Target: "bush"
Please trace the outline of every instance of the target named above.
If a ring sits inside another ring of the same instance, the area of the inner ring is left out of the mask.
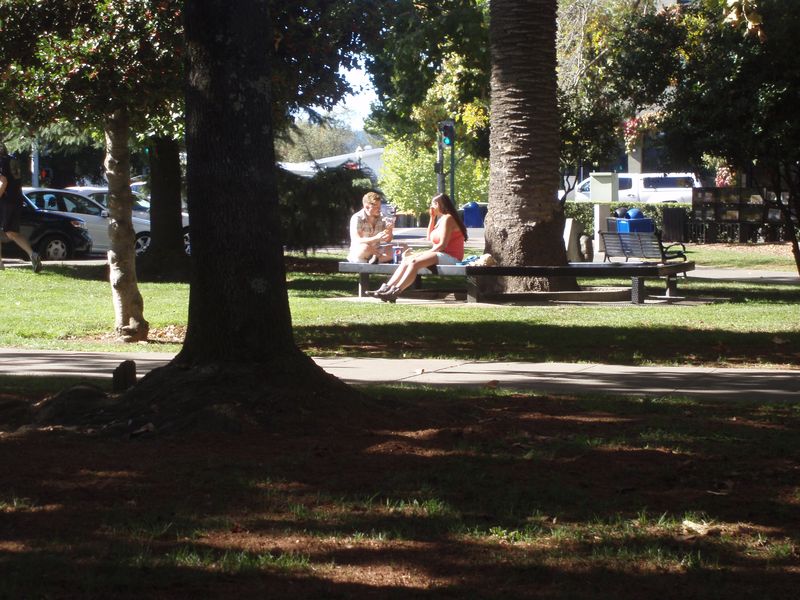
[[[639,208],[642,212],[645,218],[653,219],[655,228],[659,230],[663,230],[663,218],[664,210],[670,208],[680,208],[684,210],[687,216],[687,221],[691,218],[692,212],[691,204],[683,203],[640,204],[636,205],[623,202],[610,203],[611,214],[619,207],[630,208]],[[587,202],[567,202],[564,206],[564,210],[566,218],[574,218],[583,225],[585,232],[592,232],[594,221],[594,204]]]
[[[339,168],[321,171],[311,178],[299,176],[279,169],[278,183],[279,191],[279,206],[284,244],[288,249],[305,251],[329,245],[336,245],[348,242],[349,219],[355,211],[361,208],[361,197],[373,187],[360,171]]]

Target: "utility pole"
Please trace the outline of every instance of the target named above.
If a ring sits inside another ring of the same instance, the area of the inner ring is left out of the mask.
[[[35,137],[32,142],[31,147],[31,183],[32,187],[39,187],[40,181],[39,147],[38,141],[38,137]]]

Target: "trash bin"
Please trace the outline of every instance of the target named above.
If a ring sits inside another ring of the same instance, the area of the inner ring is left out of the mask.
[[[687,216],[685,210],[681,208],[664,208],[663,213],[663,240],[673,242],[686,242],[686,230]]]
[[[463,217],[464,225],[469,228],[482,228],[484,223],[483,216],[480,206],[475,202],[469,202],[463,206]]]
[[[644,232],[654,232],[654,224],[652,219],[648,218],[637,218],[632,219],[619,219],[617,222],[617,232],[623,233]]]

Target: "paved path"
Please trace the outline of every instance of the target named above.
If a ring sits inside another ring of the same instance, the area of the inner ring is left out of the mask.
[[[679,367],[637,367],[599,364],[488,362],[441,359],[382,359],[341,357],[337,358],[315,358],[316,362],[327,371],[351,384],[384,383],[397,383],[438,386],[486,386],[547,392],[655,395],[679,395],[718,400],[738,399],[756,401],[800,402],[800,370],[734,369]],[[122,360],[135,359],[139,376],[164,364],[172,358],[172,354],[158,353],[103,353],[0,349],[0,374],[64,375],[108,378]]]

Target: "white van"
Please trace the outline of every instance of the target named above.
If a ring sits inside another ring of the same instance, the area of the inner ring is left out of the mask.
[[[619,202],[642,203],[656,203],[669,202],[692,203],[692,188],[701,186],[697,176],[690,173],[618,173],[619,192],[618,196]],[[590,177],[579,183],[574,191],[574,200],[578,202],[586,202],[591,201],[590,185]]]

